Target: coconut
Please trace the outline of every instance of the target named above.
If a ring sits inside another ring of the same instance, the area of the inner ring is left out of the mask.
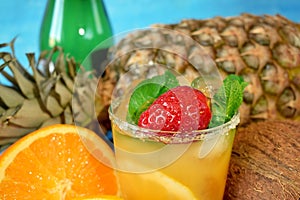
[[[225,200],[251,200],[255,199],[264,200],[300,200],[300,122],[286,120],[278,121],[268,121],[255,122],[243,127],[239,127],[235,140],[232,153],[229,169],[227,182],[224,197]]]

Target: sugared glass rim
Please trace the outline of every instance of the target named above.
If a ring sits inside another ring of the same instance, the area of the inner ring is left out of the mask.
[[[219,126],[207,129],[190,131],[185,132],[171,131],[153,130],[140,127],[134,124],[131,124],[126,121],[122,120],[115,115],[112,111],[113,103],[109,107],[108,111],[111,122],[117,125],[119,129],[127,135],[131,137],[143,140],[147,140],[166,143],[166,144],[175,143],[188,143],[196,141],[204,140],[212,138],[217,135],[222,134],[226,134],[231,130],[236,128],[240,121],[240,116],[239,111],[234,115],[231,120]],[[119,105],[114,105],[117,106]]]

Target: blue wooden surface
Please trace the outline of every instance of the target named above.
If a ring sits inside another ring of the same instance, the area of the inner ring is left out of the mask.
[[[176,23],[183,19],[194,18],[202,19],[217,16],[234,16],[239,14],[245,12],[261,15],[262,14],[280,14],[294,21],[300,22],[300,0],[208,0],[161,0],[157,1],[149,0],[104,0],[112,25],[115,34],[131,30],[137,28],[143,28],[156,23]],[[45,9],[47,0],[0,0],[0,43],[9,42],[14,36],[19,36],[15,45],[16,49],[16,53],[21,62],[26,66],[27,62],[25,55],[26,52],[32,52],[39,53],[38,46],[39,29],[41,24],[43,13]]]

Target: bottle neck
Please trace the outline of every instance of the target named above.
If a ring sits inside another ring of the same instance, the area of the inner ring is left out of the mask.
[[[96,48],[104,49],[112,45],[112,42],[103,42],[112,36],[112,30],[103,1],[101,0],[48,0],[46,9],[41,28],[40,37],[40,50],[51,49],[55,46],[61,46],[67,54],[74,56],[76,61],[81,62],[85,59],[89,52]]]

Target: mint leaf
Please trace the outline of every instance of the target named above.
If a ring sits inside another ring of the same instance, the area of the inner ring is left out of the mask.
[[[170,89],[180,85],[176,77],[176,76],[169,71],[167,71],[162,75],[156,76],[150,79],[147,79],[138,84],[131,95],[128,107],[127,118],[127,122],[137,124],[140,116],[142,112],[144,112],[153,102],[156,99],[162,94],[169,90]]]
[[[243,101],[243,93],[245,88],[248,84],[248,83],[244,81],[242,77],[235,75],[229,75],[224,79],[223,84],[218,90],[216,94],[213,96],[212,103],[212,111],[213,115],[209,127],[214,127],[218,126],[227,122],[237,113],[239,108]]]

